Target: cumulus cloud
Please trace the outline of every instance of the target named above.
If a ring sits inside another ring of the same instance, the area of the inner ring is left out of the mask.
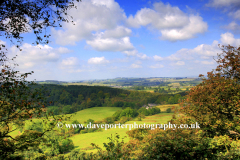
[[[228,32],[227,33],[221,34],[221,41],[224,45],[228,45],[229,44],[233,46],[237,46],[237,48],[240,44],[240,39],[235,39],[233,34]]]
[[[146,26],[151,24],[154,28],[159,29],[169,28],[174,27],[181,27],[186,23],[188,23],[188,17],[177,7],[173,7],[170,5],[169,4],[165,5],[161,2],[159,3],[155,3],[154,5],[154,9],[144,8],[138,11],[134,17],[132,15],[130,16],[129,17],[127,21],[130,26],[135,27]]]
[[[45,46],[40,45],[36,46],[32,46],[31,44],[25,43],[21,46],[22,51],[20,51],[14,46],[10,48],[9,53],[12,56],[18,55],[18,57],[16,59],[16,63],[19,64],[19,67],[25,69],[27,69],[38,65],[42,65],[51,62],[57,62],[62,57],[59,55],[66,53],[67,53],[71,52],[67,49],[62,47],[60,48],[53,48],[48,45],[43,45]]]
[[[201,56],[202,56],[203,59],[206,59],[206,57],[210,57],[218,55],[216,54],[219,53],[220,50],[218,46],[218,41],[215,40],[212,44],[212,45],[203,44],[199,45],[195,48],[192,50],[190,50],[190,52],[195,53]]]
[[[142,68],[142,66],[137,64],[133,64],[129,67],[134,68]]]
[[[185,62],[183,61],[178,61],[174,64],[177,65],[185,65]]]
[[[134,50],[128,51],[124,51],[122,52],[128,56],[136,56],[138,53],[138,51],[134,49]]]
[[[143,60],[149,59],[149,58],[146,54],[142,54],[140,53],[136,55],[138,56],[136,57],[138,57]]]
[[[235,19],[236,19],[240,20],[240,1],[238,0],[210,0],[209,3],[206,4],[207,7],[223,8],[224,8],[223,12],[228,12],[228,15],[234,18]]]
[[[164,64],[161,65],[170,64],[174,66],[187,66],[196,64],[209,65],[213,65],[217,63],[213,60],[213,57],[216,57],[218,53],[222,53],[222,51],[219,47],[218,44],[227,45],[229,44],[237,47],[240,46],[240,39],[236,39],[232,33],[226,32],[228,33],[221,34],[221,36],[220,41],[214,40],[212,44],[201,44],[192,49],[184,48],[179,50],[173,54],[170,55],[166,57],[161,57],[157,55],[153,56],[154,61],[160,61]],[[149,67],[152,68],[157,68],[156,64]],[[162,65],[158,66],[161,67],[161,66]]]
[[[162,61],[164,59],[161,57],[156,55],[152,57],[154,58],[154,60],[158,61]]]
[[[239,25],[235,22],[234,21],[225,26],[222,27],[225,29],[230,30],[235,33],[238,34],[240,33],[240,25]]]
[[[240,5],[240,1],[238,0],[210,0],[209,3],[205,4],[209,7],[224,7],[232,5]]]
[[[173,54],[165,58],[166,59],[172,61],[176,61],[181,60],[181,58],[177,56],[181,54],[177,53],[175,54]]]
[[[125,37],[130,36],[132,31],[130,29],[123,26],[117,26],[117,27],[111,30],[107,30],[104,32],[102,37],[105,38],[121,38]]]
[[[90,58],[88,61],[89,64],[105,64],[110,62],[104,58],[106,57],[92,57],[94,58]]]
[[[179,29],[178,28],[174,29],[167,29],[161,30],[162,35],[161,39],[164,40],[174,41],[181,40],[185,40],[193,38],[199,33],[202,33],[206,32],[208,27],[207,23],[202,21],[202,17],[198,16],[190,16],[189,18],[190,22],[186,25]]]
[[[192,60],[200,58],[201,59],[209,59],[214,57],[212,56],[217,56],[217,53],[221,53],[219,52],[221,51],[218,46],[218,41],[214,41],[211,45],[205,44],[198,45],[198,46],[192,49],[190,49],[184,48],[169,56],[162,59],[166,60],[175,61],[179,61],[179,63],[176,62],[177,65],[184,64],[180,61],[185,60]]]
[[[161,39],[164,40],[174,41],[181,40],[186,40],[192,38],[194,38],[197,34],[206,32],[208,27],[207,23],[203,21],[201,17],[193,15],[189,16],[183,12],[177,7],[173,7],[169,4],[165,4],[161,2],[153,4],[153,9],[145,8],[144,8],[137,12],[135,16],[130,15],[127,21],[128,25],[135,27],[146,26],[150,28],[157,29],[162,35]]]
[[[80,3],[76,3],[75,6],[76,5],[78,9],[70,9],[69,14],[73,16],[74,25],[71,23],[64,23],[62,28],[65,30],[55,30],[53,27],[52,31],[53,35],[56,39],[56,43],[60,44],[61,45],[69,45],[67,44],[74,45],[74,43],[83,39],[87,39],[92,38],[92,32],[97,32],[103,30],[112,30],[116,27],[117,33],[115,34],[110,31],[107,34],[107,35],[116,37],[122,34],[129,34],[129,30],[125,28],[126,29],[117,26],[126,19],[126,16],[124,12],[120,7],[118,3],[113,0],[106,0],[102,1],[92,0],[84,0]]]
[[[71,57],[67,58],[61,61],[63,62],[61,64],[65,66],[73,66],[78,64],[78,58],[76,57]]]
[[[130,41],[130,39],[129,37],[125,37],[120,39],[108,38],[102,38],[100,34],[99,36],[92,40],[87,41],[87,44],[91,46],[93,48],[98,51],[106,51],[121,52],[131,50],[135,49],[134,48],[134,47]]]

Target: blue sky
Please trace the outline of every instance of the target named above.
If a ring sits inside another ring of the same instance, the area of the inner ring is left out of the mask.
[[[73,18],[75,25],[68,23],[64,23],[62,28],[49,28],[47,32],[51,34],[51,43],[47,45],[38,47],[32,45],[34,35],[30,32],[25,35],[25,40],[22,46],[23,51],[19,52],[14,46],[9,43],[9,55],[13,56],[18,54],[16,61],[19,65],[17,69],[23,72],[35,71],[28,79],[31,80],[57,80],[66,81],[96,79],[105,79],[119,77],[189,77],[207,73],[216,67],[216,63],[212,58],[221,52],[217,44],[239,46],[240,44],[240,0],[234,0],[155,0],[151,1],[145,0],[83,0],[77,4],[78,8],[70,10],[69,13]]]

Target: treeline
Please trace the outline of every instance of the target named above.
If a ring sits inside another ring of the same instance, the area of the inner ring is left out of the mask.
[[[59,85],[46,84],[42,85],[35,85],[31,87],[36,88],[44,87],[43,97],[46,97],[46,100],[49,105],[48,108],[56,114],[60,114],[60,110],[64,114],[73,113],[87,108],[104,106],[109,107],[122,107],[123,109],[129,107],[133,109],[138,109],[145,105],[149,103],[162,104],[174,104],[178,103],[179,99],[182,99],[187,93],[183,92],[176,94],[152,93],[148,92],[130,91],[121,89],[99,86],[87,86],[75,85],[65,86]]]

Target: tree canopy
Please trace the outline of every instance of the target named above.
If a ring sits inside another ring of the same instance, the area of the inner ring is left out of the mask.
[[[13,154],[26,150],[30,147],[38,146],[44,139],[43,137],[45,133],[51,130],[55,126],[53,122],[45,121],[48,125],[43,131],[35,130],[24,130],[22,134],[14,137],[9,134],[16,130],[23,128],[25,120],[31,120],[34,118],[40,118],[45,111],[46,102],[44,97],[42,95],[43,92],[38,89],[32,90],[29,86],[35,83],[26,81],[27,76],[31,75],[34,72],[21,74],[19,72],[14,70],[16,65],[13,61],[15,57],[11,59],[8,56],[7,49],[3,41],[0,41],[0,86],[0,153],[0,159],[18,159],[22,157]],[[73,1],[63,0],[42,0],[38,1],[26,0],[6,0],[0,2],[0,34],[1,38],[9,39],[14,45],[17,41],[17,47],[20,48],[21,42],[24,40],[22,34],[32,31],[36,36],[36,40],[32,44],[38,44],[42,43],[46,44],[50,43],[48,39],[50,35],[47,35],[46,31],[47,27],[61,27],[61,22],[68,22],[72,18],[68,14],[68,10],[75,7]],[[81,0],[75,0],[79,2]]]
[[[32,31],[36,35],[36,39],[35,44],[44,43],[49,43],[48,37],[51,36],[46,34],[46,28],[49,27],[57,27],[57,26],[61,27],[61,22],[67,22],[71,21],[72,23],[74,22],[69,19],[73,18],[68,14],[68,10],[72,8],[77,8],[74,4],[74,0],[73,1],[63,0],[41,0],[37,1],[27,0],[5,0],[0,2],[0,36],[4,36],[4,37],[12,40],[15,39],[20,42],[24,39],[20,34]],[[82,0],[76,0],[78,2]],[[44,37],[44,42],[43,40]]]
[[[219,64],[216,69],[212,71],[207,73],[207,78],[203,78],[205,76],[200,75],[203,79],[203,82],[191,89],[185,100],[181,104],[182,107],[181,112],[189,116],[194,118],[200,125],[200,126],[207,136],[213,138],[214,136],[227,135],[232,138],[236,139],[240,134],[239,119],[240,121],[240,82],[239,84],[240,76],[239,72],[240,70],[240,47],[235,47],[228,45],[230,46],[220,46],[223,52],[220,54],[218,54],[218,60],[216,60]],[[237,134],[231,134],[231,131],[235,132]]]

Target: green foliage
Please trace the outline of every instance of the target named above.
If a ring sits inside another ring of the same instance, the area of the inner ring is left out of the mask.
[[[184,106],[180,112],[185,114],[196,119],[200,124],[201,129],[205,131],[206,136],[213,138],[214,136],[227,135],[235,140],[240,134],[240,129],[239,125],[240,117],[240,93],[239,74],[240,70],[238,67],[240,66],[239,53],[240,48],[234,48],[230,46],[225,47],[227,48],[223,48],[223,53],[219,55],[219,57],[223,56],[225,58],[220,58],[217,62],[221,64],[212,72],[208,72],[208,79],[203,78],[203,82],[197,86],[191,89],[185,100],[182,101],[181,106]],[[234,135],[229,133],[229,130],[239,133]],[[204,75],[200,75],[201,78]]]
[[[37,122],[33,122],[28,125],[27,124],[25,128],[27,129],[25,130],[32,130],[40,132],[43,132],[43,125],[41,121],[35,121]]]
[[[145,118],[145,115],[141,113],[138,115],[138,120],[141,121],[142,121],[143,118]]]
[[[113,124],[114,123],[114,119],[116,118],[113,117],[106,117],[106,119],[105,117],[103,121],[107,124]]]
[[[116,121],[118,120],[122,117],[120,117],[122,110],[119,110],[115,112],[112,116],[115,122]]]
[[[197,132],[186,130],[179,129],[175,130],[165,130],[167,131],[160,130],[152,131],[150,132],[154,132],[148,136],[144,136],[144,137],[141,141],[143,142],[138,146],[130,143],[129,145],[135,148],[133,150],[140,150],[143,152],[137,152],[134,156],[135,158],[140,159],[177,159],[181,160],[188,159],[196,159],[213,158],[212,150],[207,149],[209,148],[208,142],[209,144],[209,139],[207,138],[199,138],[195,133]]]
[[[132,119],[131,118],[123,116],[122,116],[119,121],[120,124],[123,124],[128,121]]]
[[[97,149],[98,149],[98,151],[95,155],[95,158],[98,159],[112,159],[110,160],[117,159],[125,159],[129,157],[129,151],[125,150],[123,150],[124,141],[123,140],[124,139],[123,137],[121,142],[119,140],[120,138],[118,134],[117,133],[114,139],[111,134],[111,137],[108,137],[108,138],[110,142],[106,143],[104,143],[104,149],[105,147],[106,151],[104,151],[98,146],[92,143],[91,145]]]
[[[126,132],[129,137],[133,139],[142,140],[143,140],[144,136],[147,135],[149,130],[145,128],[137,128],[139,129],[134,129]]]
[[[62,140],[61,140],[59,144],[59,148],[58,148],[60,153],[64,153],[72,150],[73,148],[74,150],[74,145],[72,140],[70,139],[64,139]]]
[[[64,106],[62,110],[63,114],[70,114],[71,112],[71,105],[66,105],[68,106]]]
[[[123,107],[124,106],[124,102],[120,101],[116,102],[113,104],[113,107]]]
[[[48,115],[52,113],[55,115],[59,115],[59,107],[55,106],[48,106],[47,109],[47,113],[46,111],[47,115]]]
[[[127,108],[128,107],[132,108],[136,108],[136,104],[133,102],[124,102],[123,108]]]
[[[210,144],[210,148],[214,149],[218,151],[216,155],[218,159],[240,159],[240,140],[232,140],[229,136],[225,135],[223,136],[218,136],[220,137],[215,136],[211,141]]]
[[[81,133],[79,132],[85,128],[76,127],[78,128],[74,128],[74,134],[76,134]],[[79,121],[75,120],[71,123],[74,124],[80,124]]]
[[[1,52],[0,53],[1,58],[0,63],[2,69],[0,73],[1,80],[0,93],[0,149],[0,159],[8,159],[16,153],[26,150],[31,146],[38,146],[43,139],[44,132],[40,132],[31,130],[24,130],[20,136],[13,137],[9,134],[15,130],[23,128],[26,120],[34,118],[38,118],[42,117],[45,113],[45,107],[47,103],[43,97],[42,93],[41,88],[36,89],[32,89],[28,86],[34,85],[34,82],[28,82],[24,79],[29,75],[31,75],[31,73],[20,74],[8,65],[6,65],[12,62],[3,54],[4,46],[0,45]],[[45,131],[50,130],[54,125],[49,125]]]
[[[128,107],[123,110],[122,111],[120,115],[120,118],[124,116],[126,117],[130,117],[128,118],[132,117],[132,118],[137,116],[138,115],[137,110],[133,109],[132,109],[129,107]]]
[[[87,124],[91,124],[89,123],[94,124],[95,121],[93,119],[88,119],[86,122]]]
[[[171,108],[167,108],[166,112],[169,113],[171,113]]]

